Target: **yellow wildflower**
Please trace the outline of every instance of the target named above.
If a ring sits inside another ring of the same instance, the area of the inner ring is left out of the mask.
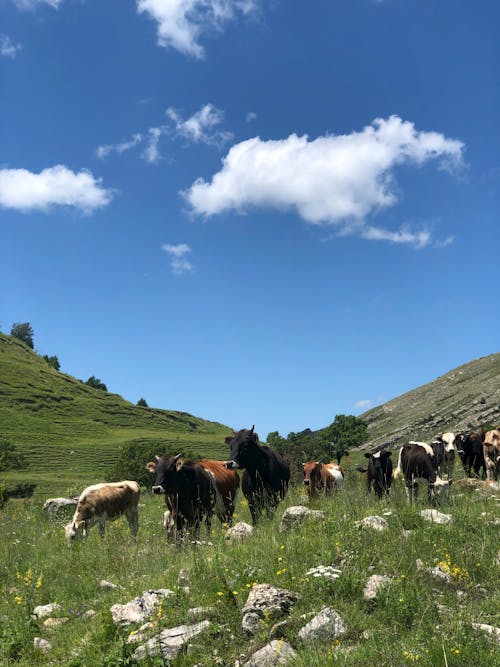
[[[19,596],[15,596],[14,601],[15,599],[15,603],[19,605],[22,604],[23,599],[22,596],[21,596],[17,595]]]

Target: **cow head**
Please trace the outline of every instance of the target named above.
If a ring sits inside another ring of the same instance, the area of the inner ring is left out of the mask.
[[[78,521],[74,520],[65,526],[65,537],[69,545],[76,541],[86,538],[87,534],[87,528],[85,520]]]
[[[183,461],[180,453],[175,456],[165,456],[157,457],[157,462],[149,462],[146,466],[150,473],[155,473],[155,481],[151,491],[155,494],[164,494],[168,491],[175,490],[177,482],[177,475],[183,465]]]
[[[434,497],[438,497],[447,492],[452,483],[452,480],[444,480],[437,476],[435,482],[429,484],[429,491]]]
[[[303,464],[303,470],[304,478],[303,482],[306,488],[308,495],[314,495],[315,492],[321,490],[321,463],[309,461]]]
[[[254,432],[254,426],[250,429],[242,429],[234,435],[226,437],[225,441],[230,447],[230,457],[225,463],[226,468],[231,469],[242,469],[252,465],[258,455],[259,447],[259,439],[258,434]]]

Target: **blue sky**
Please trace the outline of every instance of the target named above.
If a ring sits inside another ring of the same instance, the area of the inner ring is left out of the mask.
[[[305,4],[271,0],[1,0],[0,31],[0,327],[8,333],[13,322],[31,322],[38,352],[58,356],[62,371],[83,379],[94,374],[129,401],[144,397],[151,406],[182,410],[238,428],[254,425],[262,438],[271,430],[287,432],[326,426],[338,413],[357,413],[431,380],[462,363],[498,350],[498,232],[500,171],[498,2],[487,0],[478,5],[447,0],[314,0]]]

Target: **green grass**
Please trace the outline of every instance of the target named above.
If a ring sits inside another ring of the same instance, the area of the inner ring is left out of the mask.
[[[191,581],[189,593],[178,592],[174,599],[166,601],[159,628],[186,623],[189,607],[216,606],[216,616],[209,631],[193,642],[192,651],[175,659],[171,667],[232,665],[241,653],[247,656],[269,641],[270,620],[253,640],[245,636],[241,628],[241,609],[253,583],[267,583],[297,591],[299,599],[292,609],[284,635],[298,652],[295,667],[337,665],[390,667],[411,665],[461,667],[498,665],[498,648],[494,640],[471,628],[474,621],[498,625],[500,598],[498,591],[498,528],[491,524],[499,515],[499,501],[475,490],[452,487],[447,504],[440,509],[453,515],[453,524],[446,526],[425,523],[418,513],[427,504],[424,500],[410,507],[399,484],[390,499],[379,503],[365,494],[363,478],[350,464],[344,490],[330,499],[316,499],[309,506],[326,511],[326,518],[319,523],[305,524],[285,534],[279,534],[279,520],[286,506],[303,502],[301,487],[293,488],[273,520],[264,520],[253,535],[240,545],[227,543],[217,521],[211,533],[212,546],[167,545],[160,523],[164,502],[145,491],[141,499],[138,543],[132,542],[125,521],[109,524],[103,541],[94,527],[85,543],[67,547],[63,533],[64,518],[53,520],[41,511],[41,499],[9,502],[0,515],[0,664],[25,666],[57,664],[61,667],[113,666],[126,665],[133,648],[125,643],[131,629],[115,629],[108,609],[116,602],[125,603],[149,588],[176,588],[180,569],[186,570]],[[302,614],[319,611],[324,606],[332,606],[344,619],[348,632],[336,644],[303,645],[298,637]],[[50,630],[28,620],[27,597],[30,605],[58,602],[62,608],[61,615],[71,619],[64,625]],[[447,559],[457,580],[445,586],[414,566],[418,557],[428,566]],[[394,579],[374,603],[363,601],[362,591],[370,574],[388,574]],[[389,511],[389,530],[382,533],[356,527],[355,520]],[[307,569],[321,564],[338,566],[343,573],[335,582],[305,577]],[[33,649],[33,636],[48,638],[54,646],[45,656]],[[249,521],[249,512],[240,494],[237,503],[237,520]],[[118,590],[104,591],[98,586],[102,578],[120,585]],[[90,606],[97,614],[91,618],[82,618],[80,613]],[[34,574],[29,587],[22,578],[30,568]],[[437,603],[449,608],[449,613],[439,613]],[[43,578],[39,589],[33,586],[39,574]],[[149,665],[160,665],[162,661],[152,660]],[[405,538],[403,530],[414,530]]]
[[[2,479],[8,483],[33,482],[37,484],[36,495],[65,493],[95,481],[105,479],[116,459],[119,447],[137,438],[163,443],[166,451],[183,450],[194,451],[206,457],[223,458],[227,448],[223,440],[230,430],[224,425],[195,417],[187,413],[135,406],[117,395],[94,389],[65,374],[54,370],[40,357],[19,340],[0,333],[0,435],[16,446],[26,456],[27,468],[2,474]]]

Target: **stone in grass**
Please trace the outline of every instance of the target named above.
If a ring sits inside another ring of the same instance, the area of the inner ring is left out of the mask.
[[[103,579],[99,582],[99,586],[104,589],[115,590],[113,589],[117,589],[120,587],[118,585]]]
[[[175,594],[173,591],[166,589],[146,590],[142,595],[125,604],[115,604],[110,609],[113,620],[117,625],[125,626],[134,623],[142,623],[150,616],[161,600],[165,599]]]
[[[294,650],[288,643],[282,640],[273,640],[251,656],[250,660],[244,663],[243,667],[272,667],[275,665],[281,665],[285,664],[296,656],[296,652]]]
[[[480,623],[472,623],[473,628],[484,632],[493,637],[500,644],[500,628],[488,624]]]
[[[148,657],[153,657],[160,656],[163,661],[168,661],[173,660],[182,648],[195,637],[212,625],[206,620],[193,625],[183,625],[164,630],[145,644],[136,649],[132,657],[137,662],[141,661]]]
[[[299,636],[304,642],[311,641],[332,641],[336,639],[346,632],[344,623],[339,614],[329,607],[325,607],[310,621],[299,631]]]
[[[43,623],[44,628],[45,627],[57,627],[67,622],[70,619],[67,617],[56,618],[54,617],[48,617]]]
[[[284,616],[289,614],[291,606],[295,603],[298,598],[297,594],[289,590],[277,588],[268,584],[258,584],[253,587],[242,610],[242,627],[244,631],[251,635],[256,634],[261,627],[261,623],[262,619],[277,620]]]
[[[33,609],[33,615],[39,619],[47,617],[60,610],[61,608],[59,604],[55,603],[52,603],[44,605],[39,605]]]
[[[240,542],[253,533],[253,527],[247,523],[243,522],[239,522],[227,530],[225,537],[226,540],[230,540],[234,542]]]
[[[386,575],[382,575],[374,574],[368,580],[363,592],[363,598],[368,601],[375,600],[377,596],[381,589],[389,584],[392,580],[392,578]]]
[[[46,500],[43,506],[43,510],[51,514],[56,514],[62,509],[72,508],[76,507],[78,501],[78,497],[69,498],[61,497],[55,498],[50,498]]]
[[[286,509],[282,517],[279,530],[282,532],[288,531],[289,529],[302,523],[306,520],[317,519],[322,519],[326,517],[325,512],[318,510],[311,510],[304,506],[294,506]]]
[[[386,519],[380,516],[374,515],[366,517],[362,520],[355,523],[356,526],[367,527],[379,531],[383,531],[387,529],[389,525]]]
[[[420,515],[426,520],[434,523],[446,525],[452,521],[452,515],[439,512],[438,510],[432,509],[425,509],[420,511]]]
[[[34,640],[34,645],[35,649],[38,649],[43,652],[47,652],[52,648],[52,644],[48,641],[40,637],[35,637]]]

